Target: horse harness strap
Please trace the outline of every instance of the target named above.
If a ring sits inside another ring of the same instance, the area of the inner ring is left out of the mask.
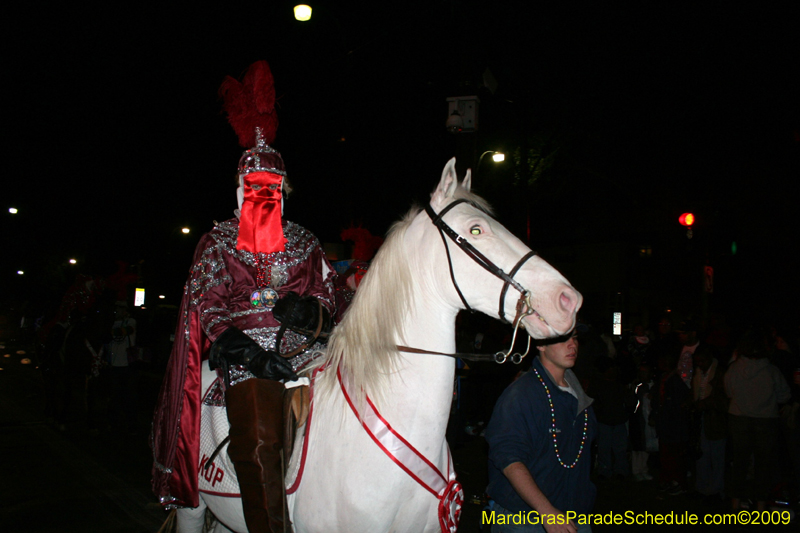
[[[443,221],[443,216],[453,208],[462,203],[468,203],[491,217],[491,215],[474,203],[466,199],[457,199],[442,209],[440,213],[436,215],[429,203],[425,206],[425,210],[438,230],[445,246],[451,278],[455,288],[466,309],[472,312],[473,310],[466,301],[456,281],[449,249],[446,243],[445,234],[463,250],[465,254],[490,273],[504,281],[504,285],[499,300],[499,317],[502,321],[507,322],[504,311],[504,301],[509,285],[518,290],[523,298],[530,293],[518,282],[513,277],[529,259],[537,255],[533,250],[522,257],[508,274],[495,264]]]
[[[448,261],[450,276],[457,293],[465,307],[468,311],[473,312],[473,310],[464,297],[456,281],[453,268],[452,261],[445,237],[445,232],[460,245],[461,241],[461,237],[446,224],[441,218],[449,209],[458,204],[455,202],[448,206],[437,216],[433,211],[429,204],[425,206],[425,210],[431,218],[433,223],[438,229],[444,245]]]
[[[327,336],[322,334],[323,324],[324,326],[323,308],[321,302],[317,298],[317,303],[319,307],[319,318],[317,326],[314,332],[302,330],[298,332],[308,335],[303,343],[290,352],[285,354],[280,354],[280,346],[287,327],[287,324],[281,324],[275,339],[275,350],[277,354],[286,359],[290,359],[306,350],[311,346],[322,336]],[[288,328],[293,330],[297,332],[296,328]]]
[[[521,297],[516,306],[516,315],[514,321],[514,336],[512,340],[511,348],[506,352],[501,351],[494,354],[462,353],[458,352],[454,353],[448,353],[421,349],[397,344],[396,349],[400,352],[430,355],[436,355],[463,359],[473,361],[492,361],[501,364],[505,362],[511,353],[516,337],[517,327],[520,319],[525,311],[526,302]],[[519,364],[528,352],[527,350],[524,354],[515,353],[511,360],[516,364]],[[530,339],[529,337],[528,350],[530,349]]]
[[[417,354],[432,355],[437,355],[464,359],[472,361],[496,361],[494,354],[462,353],[449,353],[427,350],[399,345],[395,348],[401,352]]]
[[[537,255],[536,251],[531,251],[521,258],[507,276],[513,281],[514,276],[521,268],[527,260]],[[501,320],[506,321],[504,311],[504,300],[510,283],[506,281],[501,291],[499,306],[499,315]],[[523,295],[528,291],[523,291]],[[519,303],[517,312],[519,313]]]
[[[504,313],[505,297],[510,285],[521,293],[516,306],[516,315],[513,322],[514,332],[509,350],[505,352],[498,352],[494,355],[484,354],[447,354],[400,346],[396,347],[400,352],[440,355],[455,357],[476,361],[487,360],[492,360],[498,363],[504,363],[510,356],[513,363],[519,364],[530,351],[530,336],[525,354],[512,353],[518,329],[523,318],[535,313],[541,320],[545,321],[543,317],[536,312],[530,301],[531,293],[515,280],[514,276],[528,260],[537,255],[535,251],[530,251],[521,258],[508,273],[504,271],[455,231],[443,220],[443,216],[456,206],[462,203],[468,203],[492,218],[494,217],[478,205],[466,199],[461,198],[453,201],[436,214],[430,204],[425,205],[425,210],[432,222],[438,229],[445,248],[452,282],[462,302],[467,310],[472,311],[456,281],[451,257],[445,234],[469,257],[488,272],[502,280],[504,284],[500,294],[498,316],[501,321],[508,323]]]

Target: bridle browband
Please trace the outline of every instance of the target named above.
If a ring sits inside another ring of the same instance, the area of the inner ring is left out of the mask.
[[[457,293],[468,311],[473,312],[473,310],[466,300],[456,281],[451,258],[445,235],[449,237],[464,253],[487,271],[504,281],[503,287],[500,294],[498,315],[501,321],[509,323],[505,317],[504,306],[505,296],[510,285],[520,292],[521,298],[532,313],[533,309],[530,303],[530,293],[517,281],[513,277],[529,259],[537,255],[535,251],[530,251],[519,260],[509,273],[505,272],[455,231],[443,220],[443,216],[453,208],[462,203],[468,203],[488,216],[494,218],[478,205],[466,199],[457,199],[444,208],[437,215],[429,204],[425,205],[425,210],[438,230],[445,246],[451,278]]]

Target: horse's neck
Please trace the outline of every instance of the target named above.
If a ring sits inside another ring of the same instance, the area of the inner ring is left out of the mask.
[[[427,350],[451,353],[455,351],[455,315],[457,310],[448,307],[440,303],[434,303],[426,299],[420,298],[415,303],[405,321],[403,329],[406,343],[410,346]]]
[[[399,394],[387,399],[398,423],[411,433],[408,437],[418,445],[424,445],[433,448],[443,443],[452,400],[454,370],[455,364],[453,358],[437,355],[402,353],[397,372],[390,379],[390,391],[402,390],[405,394]],[[455,310],[450,310],[425,302],[418,302],[407,316],[404,325],[404,341],[407,346],[424,350],[451,353],[455,351]]]

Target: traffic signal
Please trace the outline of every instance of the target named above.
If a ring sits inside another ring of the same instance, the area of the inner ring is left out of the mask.
[[[679,223],[682,225],[687,227],[687,238],[691,239],[693,235],[692,226],[695,221],[695,217],[693,213],[688,212],[682,214],[679,218]]]

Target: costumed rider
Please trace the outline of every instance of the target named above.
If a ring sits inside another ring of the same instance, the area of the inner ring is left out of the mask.
[[[180,320],[154,420],[151,440],[154,454],[153,489],[165,506],[179,509],[178,519],[199,505],[198,478],[206,476],[211,462],[205,447],[200,458],[200,420],[209,407],[225,405],[230,426],[227,453],[234,465],[248,531],[284,532],[284,485],[281,470],[281,450],[283,443],[283,381],[297,380],[297,373],[311,362],[330,328],[334,305],[333,272],[318,241],[309,231],[282,218],[283,197],[289,190],[282,156],[270,146],[277,127],[272,76],[265,60],[251,65],[241,83],[228,76],[220,89],[228,117],[244,147],[253,146],[244,153],[239,162],[236,218],[220,223],[200,239],[183,297]],[[218,374],[211,388],[200,382],[206,364]]]

